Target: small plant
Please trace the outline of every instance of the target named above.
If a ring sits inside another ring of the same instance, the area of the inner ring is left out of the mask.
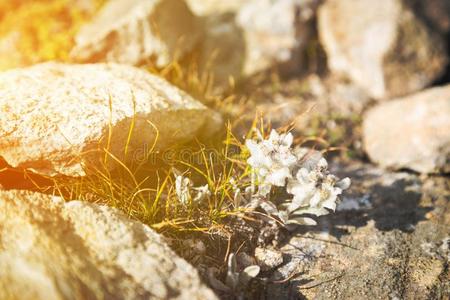
[[[277,217],[282,224],[290,228],[294,225],[315,225],[316,221],[304,215],[323,216],[335,210],[338,197],[343,191],[349,187],[351,182],[349,178],[339,179],[329,172],[327,162],[318,151],[299,147],[293,147],[293,137],[291,133],[279,134],[273,129],[268,138],[264,139],[261,133],[257,132],[258,141],[252,140],[247,140],[246,145],[250,152],[250,156],[247,161],[251,168],[253,192],[249,206],[253,208],[260,207],[270,215]],[[270,201],[270,196],[275,188],[282,188],[284,192],[293,196],[288,196],[277,206],[278,200]]]
[[[181,150],[200,156],[201,160],[187,158],[183,155],[159,166],[143,163],[129,166],[121,162],[114,171],[109,171],[106,165],[90,175],[76,180],[71,179],[55,180],[53,193],[62,195],[67,199],[75,199],[107,204],[122,210],[130,217],[141,221],[162,232],[170,239],[175,250],[189,247],[197,263],[206,265],[205,274],[216,289],[228,294],[239,296],[252,279],[258,276],[260,269],[254,262],[238,268],[233,252],[252,253],[255,246],[264,247],[276,241],[283,229],[290,230],[300,225],[316,225],[315,217],[327,214],[335,210],[338,197],[350,184],[349,178],[340,180],[329,171],[327,162],[320,152],[296,146],[292,133],[279,133],[273,129],[268,136],[261,130],[254,129],[244,140],[238,140],[228,128],[225,141],[219,146],[208,148],[201,144],[185,146]],[[223,247],[217,246],[217,253],[209,254],[209,239],[229,243],[226,252],[222,252]],[[204,247],[187,246],[182,243],[189,239],[204,241]],[[109,161],[120,162],[105,148],[105,164]],[[233,240],[245,239],[245,250]],[[212,266],[218,266],[220,280],[216,279],[216,272],[211,271]],[[227,270],[223,265],[223,257],[227,257]],[[210,254],[209,261],[205,263],[204,258]]]

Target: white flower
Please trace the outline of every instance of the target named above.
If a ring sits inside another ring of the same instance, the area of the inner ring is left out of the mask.
[[[250,140],[246,140],[246,145],[250,152],[251,156],[247,161],[255,173],[258,185],[258,194],[265,196],[269,194],[272,186],[277,186],[281,187],[285,186],[287,178],[291,178],[291,168],[296,165],[297,159],[293,153],[291,147],[293,141],[293,137],[291,133],[285,134],[279,134],[273,129],[268,139],[257,142]]]
[[[350,178],[340,180],[328,171],[328,164],[320,152],[310,149],[292,147],[293,139],[292,134],[279,134],[273,129],[268,139],[264,140],[261,133],[257,132],[260,141],[247,140],[246,145],[250,152],[250,156],[247,162],[252,168],[252,192],[248,206],[253,208],[260,207],[269,215],[277,217],[287,227],[295,225],[315,225],[316,221],[304,215],[309,214],[319,216],[328,214],[330,210],[335,211],[339,194],[350,186]],[[271,192],[272,186],[285,187],[287,192],[293,196],[278,207],[266,196]],[[258,189],[255,194],[255,183]]]
[[[304,164],[298,171],[294,179],[289,180],[287,187],[287,192],[293,195],[293,199],[287,202],[287,211],[291,214],[299,215],[302,214],[313,214],[319,216],[328,214],[328,209],[334,211],[336,207],[337,196],[350,186],[350,179],[348,178],[338,181],[337,177],[329,173],[327,169],[328,165],[325,159],[321,158],[313,164],[307,161]]]

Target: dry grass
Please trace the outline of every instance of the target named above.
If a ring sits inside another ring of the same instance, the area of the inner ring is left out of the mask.
[[[74,199],[89,201],[118,208],[124,212],[131,218],[137,219],[159,230],[164,230],[175,235],[181,231],[198,231],[207,233],[222,226],[227,216],[238,214],[242,212],[239,203],[235,203],[232,178],[234,178],[243,189],[249,181],[249,169],[245,161],[247,155],[244,147],[228,128],[225,140],[220,144],[205,146],[199,142],[177,149],[186,152],[187,149],[199,159],[194,160],[184,157],[170,161],[160,160],[158,165],[148,162],[131,165],[124,164],[107,149],[97,149],[105,155],[97,167],[91,167],[85,171],[92,175],[79,178],[50,178],[53,182],[53,187],[47,187],[42,191],[62,196],[67,200]],[[207,184],[212,195],[203,202],[182,204],[175,191],[175,175],[181,173],[193,180],[196,186]],[[113,162],[117,167],[111,172],[108,166]],[[147,154],[148,157],[156,155],[151,148]]]

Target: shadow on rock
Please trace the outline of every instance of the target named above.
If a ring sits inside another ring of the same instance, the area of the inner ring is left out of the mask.
[[[0,157],[0,189],[10,190],[12,189],[25,190],[40,191],[45,188],[53,185],[53,181],[49,179],[44,177],[18,168],[14,168],[9,165]]]
[[[322,217],[318,219],[318,226],[300,230],[306,232],[317,231],[315,232],[327,231],[332,235],[339,239],[344,235],[350,234],[351,227],[359,228],[367,225],[373,219],[375,228],[381,231],[389,231],[397,229],[404,232],[412,232],[419,221],[426,220],[425,216],[433,207],[426,207],[419,205],[423,196],[422,184],[417,175],[403,172],[399,173],[394,173],[385,171],[369,166],[360,166],[352,170],[344,170],[340,176],[349,176],[352,180],[352,187],[343,195],[342,200],[335,213]]]

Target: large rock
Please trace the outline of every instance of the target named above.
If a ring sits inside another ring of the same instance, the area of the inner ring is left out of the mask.
[[[76,201],[65,203],[60,199],[37,193],[13,191],[0,191],[0,299],[7,299],[200,299],[216,299],[215,295],[202,283],[195,269],[185,261],[177,256],[164,242],[159,235],[143,224],[130,220],[113,208]]]
[[[253,0],[247,2],[238,12],[236,18],[237,24],[242,28],[246,42],[245,62],[243,71],[245,75],[251,75],[275,65],[282,65],[282,72],[292,72],[299,71],[303,64],[302,55],[311,40],[314,36],[314,20],[315,14],[319,1],[313,0],[281,0],[277,1],[265,0]]]
[[[205,31],[205,35],[198,47],[199,58],[198,63],[200,71],[214,76],[214,84],[219,87],[227,87],[231,78],[238,80],[272,68],[284,74],[297,73],[306,67],[305,55],[309,42],[315,37],[315,13],[319,0],[282,0],[278,1],[264,0],[247,1],[239,0],[228,1],[212,0],[201,1],[191,0],[187,2],[194,12],[201,17]]]
[[[318,16],[319,24],[319,35],[328,57],[329,68],[334,72],[343,73],[362,86],[375,98],[380,98],[403,95],[424,88],[441,75],[445,69],[447,62],[445,45],[440,35],[431,31],[426,27],[425,23],[414,15],[413,11],[400,0],[330,0],[320,7]]]
[[[107,3],[92,22],[81,29],[76,38],[76,44],[71,53],[72,60],[83,62],[90,62],[109,61],[135,65],[145,62],[152,61],[159,67],[165,66],[172,60],[180,57],[192,50],[203,34],[199,21],[192,13],[186,3],[182,0],[115,0]]]
[[[8,71],[0,74],[0,154],[11,166],[28,169],[44,175],[56,175],[81,176],[85,175],[90,166],[96,166],[103,160],[105,148],[118,159],[125,162],[131,160],[142,159],[158,137],[155,149],[161,149],[174,143],[181,143],[189,140],[199,133],[208,131],[209,118],[213,115],[206,107],[164,80],[134,67],[114,64],[73,65],[46,63],[27,68]],[[109,161],[117,160],[110,157]]]
[[[450,85],[443,87],[434,88],[405,98],[380,104],[372,109],[365,115],[363,127],[364,146],[371,159],[384,167],[395,168],[406,168],[425,173],[441,171],[450,172],[450,137],[449,133],[450,123]]]

